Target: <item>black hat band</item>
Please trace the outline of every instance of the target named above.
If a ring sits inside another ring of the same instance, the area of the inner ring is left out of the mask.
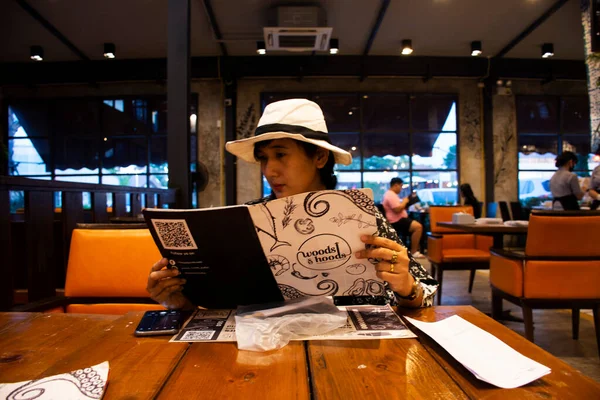
[[[276,132],[283,132],[293,134],[300,134],[307,138],[321,140],[331,143],[327,133],[310,129],[303,126],[286,124],[267,124],[256,128],[255,132],[255,136],[258,136],[262,134]]]

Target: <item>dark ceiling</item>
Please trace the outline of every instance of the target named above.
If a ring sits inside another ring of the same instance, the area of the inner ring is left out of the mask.
[[[494,56],[531,24],[555,4],[557,0],[391,0],[368,55],[399,55],[401,39],[412,39],[415,56],[469,56],[470,42],[477,39],[483,42],[483,56]],[[166,58],[167,52],[167,0],[25,0],[33,8],[88,57],[93,60],[103,59],[103,42],[116,43],[118,59]],[[284,2],[271,0],[210,0],[228,55],[237,56],[255,56],[256,41],[262,39],[262,28],[267,25],[268,9],[278,5],[319,4],[325,12],[328,26],[333,27],[333,37],[339,38],[341,55],[362,55],[382,4],[382,0],[333,0]],[[46,29],[20,6],[16,0],[1,0],[0,5],[0,57],[1,62],[29,62],[30,45],[43,45],[46,61],[73,61],[80,58]],[[539,58],[542,43],[549,42],[554,43],[555,59],[584,60],[581,15],[578,0],[570,0],[506,54],[506,58]],[[221,50],[211,28],[203,0],[192,0],[192,56],[221,56]]]

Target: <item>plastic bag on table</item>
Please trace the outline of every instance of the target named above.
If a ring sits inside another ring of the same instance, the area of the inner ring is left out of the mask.
[[[236,322],[236,333],[238,349],[254,351],[267,351],[281,348],[288,344],[290,340],[307,336],[320,335],[343,326],[347,319],[347,313],[338,309],[334,304],[331,297],[320,296],[301,298],[282,302],[238,307],[235,318]]]

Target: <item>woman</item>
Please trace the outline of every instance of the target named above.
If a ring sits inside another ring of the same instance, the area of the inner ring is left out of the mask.
[[[249,203],[255,204],[302,193],[335,188],[337,180],[333,172],[335,162],[348,166],[352,160],[351,154],[331,144],[327,134],[327,129],[322,111],[316,103],[303,99],[291,99],[268,104],[260,120],[254,137],[228,142],[225,149],[244,161],[260,163],[262,172],[272,189],[272,195]],[[377,211],[378,237],[362,236],[362,240],[369,248],[355,253],[357,258],[374,258],[380,260],[376,266],[378,277],[387,282],[388,290],[386,301],[410,307],[430,306],[438,284],[408,252],[395,231],[381,214]],[[162,259],[153,266],[149,275],[147,289],[153,299],[168,308],[192,308],[195,306],[181,293],[186,280],[177,277],[180,273],[175,269],[166,269],[167,259]]]
[[[578,201],[583,198],[586,188],[581,188],[579,184],[578,177],[572,172],[578,160],[576,155],[572,152],[566,151],[556,158],[555,166],[559,169],[550,179],[550,190],[553,196],[553,210],[580,210]]]
[[[469,183],[461,184],[459,188],[460,190],[460,195],[463,199],[463,204],[468,205],[472,207],[475,218],[481,218],[481,204],[475,196],[471,187]]]

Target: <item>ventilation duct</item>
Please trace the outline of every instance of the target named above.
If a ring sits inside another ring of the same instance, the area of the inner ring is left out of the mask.
[[[267,51],[293,51],[297,52],[308,51],[327,51],[329,47],[329,42],[332,32],[332,27],[326,27],[326,20],[324,12],[319,6],[280,6],[270,10],[269,19],[269,27],[263,28],[264,37]]]

